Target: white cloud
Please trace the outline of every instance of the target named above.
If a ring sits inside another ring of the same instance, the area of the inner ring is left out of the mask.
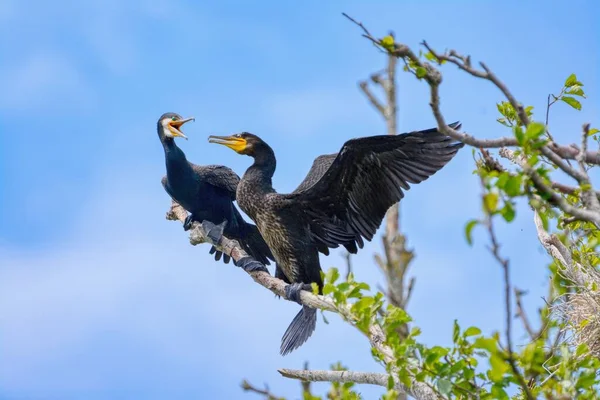
[[[89,89],[87,84],[77,68],[70,59],[59,53],[51,51],[37,51],[20,62],[7,65],[5,64],[0,71],[0,85],[4,88],[0,94],[0,106],[9,110],[29,110],[40,107],[50,110],[61,108],[75,108],[79,109],[89,107],[93,100],[93,96]]]

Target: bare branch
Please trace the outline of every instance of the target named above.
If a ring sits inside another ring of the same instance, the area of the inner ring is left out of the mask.
[[[580,154],[580,150],[573,146],[560,146],[554,143],[548,145],[554,152],[564,159],[572,160],[576,160],[577,156]],[[600,165],[600,152],[594,151],[585,151],[583,159],[586,163],[591,164]]]
[[[528,318],[524,310],[522,302],[523,291],[522,291],[514,287],[514,292],[516,300],[516,304],[517,308],[516,310],[516,314],[521,320],[525,329],[529,335],[532,340],[536,340],[540,335],[540,333],[535,331],[532,327]]]
[[[241,382],[241,387],[243,391],[252,392],[261,395],[267,400],[286,400],[285,398],[276,396],[270,392],[268,387],[266,386],[265,385],[265,389],[259,389],[255,387],[246,380],[245,380]]]
[[[579,187],[575,187],[566,185],[559,182],[552,182],[551,187],[552,185],[552,188],[557,190],[564,194],[574,194],[581,189]],[[596,198],[600,199],[600,191],[595,190]]]
[[[385,115],[385,111],[386,112],[384,107],[374,95],[370,90],[366,81],[364,81],[359,83],[359,86],[363,92],[367,97],[371,103],[381,114]]]
[[[279,369],[278,372],[283,376],[287,378],[296,379],[304,381],[317,382],[354,382],[360,384],[369,384],[387,387],[389,374],[369,372],[344,371],[324,370],[305,370]],[[400,385],[398,386],[399,391],[406,392],[406,388]]]
[[[346,281],[348,280],[350,275],[352,272],[352,262],[351,257],[352,259],[352,255],[350,252],[346,252],[345,256],[347,268],[346,273]]]
[[[583,174],[564,162],[562,158],[550,148],[546,146],[540,148],[541,153],[549,159],[553,163],[557,166],[564,172],[579,182],[580,184],[586,179],[584,174]]]

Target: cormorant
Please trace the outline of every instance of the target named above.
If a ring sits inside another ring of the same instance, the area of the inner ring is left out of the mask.
[[[164,148],[167,174],[162,179],[163,187],[170,196],[174,200],[190,213],[185,221],[184,229],[189,230],[193,221],[204,222],[208,221],[210,229],[209,234],[213,240],[218,241],[223,234],[231,239],[236,239],[248,254],[257,261],[268,266],[269,259],[274,259],[273,255],[255,225],[246,222],[232,202],[236,200],[236,191],[240,178],[235,172],[225,166],[215,165],[200,166],[187,161],[185,154],[175,143],[174,138],[179,137],[187,138],[181,131],[181,127],[186,123],[195,119],[191,118],[185,119],[175,113],[165,113],[159,119],[157,125],[158,136]],[[212,247],[210,253],[216,252],[215,258],[218,262],[223,254]],[[223,255],[224,263],[229,263],[230,256]],[[245,269],[247,263],[242,262],[237,264]]]
[[[349,140],[342,147],[339,153],[317,157],[308,175],[297,189],[288,195],[275,192],[271,180],[276,168],[276,159],[272,148],[256,135],[246,132],[229,136],[209,136],[209,142],[225,145],[240,154],[251,156],[255,161],[246,171],[237,188],[237,200],[240,207],[255,223],[273,252],[278,267],[277,276],[290,283],[286,288],[286,297],[299,302],[300,290],[311,290],[309,283],[316,282],[321,294],[323,285],[318,253],[328,254],[328,249],[343,245],[356,252],[356,246],[362,247],[362,239],[371,240],[379,227],[389,207],[401,200],[410,184],[420,183],[438,171],[452,159],[463,145],[433,129],[394,135],[371,136]],[[316,326],[316,310],[304,305],[283,335],[280,352],[284,355],[299,347],[310,337]],[[455,129],[460,129],[460,122],[449,125]]]

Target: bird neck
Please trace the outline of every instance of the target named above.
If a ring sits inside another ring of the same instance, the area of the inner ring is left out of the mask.
[[[253,156],[254,162],[244,175],[244,180],[245,180],[265,192],[273,192],[272,184],[272,180],[276,167],[276,159],[273,150],[267,145],[265,143],[263,148]]]
[[[188,162],[184,153],[176,144],[173,138],[165,137],[161,139],[165,153],[165,159],[166,163],[167,173],[191,169],[191,167]]]

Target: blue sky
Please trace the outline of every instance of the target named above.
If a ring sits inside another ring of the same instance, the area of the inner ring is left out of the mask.
[[[384,133],[384,124],[359,91],[356,83],[383,67],[384,59],[340,13],[346,12],[365,23],[378,36],[392,29],[400,40],[415,47],[423,38],[438,49],[455,48],[487,63],[523,103],[534,105],[540,120],[549,91],[558,91],[567,75],[576,71],[589,97],[580,113],[558,103],[551,112],[551,130],[560,141],[577,142],[583,121],[599,126],[598,37],[593,32],[599,7],[593,1],[533,2],[303,2],[302,6],[279,2],[205,2],[152,0],[60,1],[3,0],[0,6],[0,136],[0,399],[246,398],[237,385],[244,377],[258,384],[266,381],[277,394],[299,398],[298,383],[279,377],[276,368],[301,368],[305,359],[318,369],[340,360],[355,370],[379,370],[363,337],[331,315],[329,326],[319,321],[317,331],[304,347],[284,359],[278,353],[280,338],[299,306],[278,300],[234,267],[216,263],[207,254],[208,246],[191,247],[180,225],[163,219],[170,201],[160,184],[165,164],[154,126],[162,112],[173,111],[198,118],[185,130],[190,139],[179,144],[195,163],[223,163],[242,174],[251,160],[207,143],[206,136],[246,130],[260,135],[271,144],[280,160],[273,184],[282,192],[294,190],[317,155],[337,151],[347,138]],[[402,226],[417,254],[411,272],[418,280],[409,310],[423,330],[423,340],[429,343],[449,343],[454,317],[464,326],[476,324],[488,332],[503,328],[501,270],[485,250],[486,236],[477,229],[474,248],[464,243],[464,222],[481,214],[470,149],[463,150],[449,166],[428,181],[411,189],[402,204]],[[495,120],[500,91],[449,66],[443,69],[442,108],[449,121],[461,119],[465,130],[482,138],[508,134]],[[518,287],[530,290],[526,304],[532,315],[545,293],[545,253],[536,240],[530,212],[524,206],[511,227],[498,226],[504,253],[512,257],[512,278]],[[425,85],[402,73],[399,77],[399,131],[433,127]],[[377,239],[355,258],[357,278],[375,286],[383,280],[371,257],[381,247]],[[344,265],[340,252],[321,260],[325,268]],[[379,388],[362,387],[365,398],[376,398]]]

